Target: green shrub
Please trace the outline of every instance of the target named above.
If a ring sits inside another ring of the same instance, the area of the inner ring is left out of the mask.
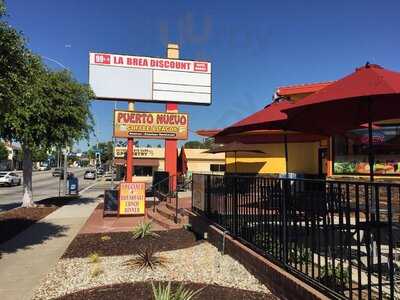
[[[112,240],[111,239],[111,237],[107,235],[103,235],[105,236],[101,236],[101,240],[104,241]]]
[[[180,284],[174,293],[171,288],[171,283],[169,282],[168,284],[163,286],[160,282],[156,288],[152,282],[152,286],[153,294],[155,300],[189,300],[194,299],[194,297],[200,293],[202,289],[200,289],[196,291],[191,290],[184,287],[183,283]]]
[[[165,257],[157,255],[156,256],[156,252],[152,246],[150,245],[143,249],[138,249],[138,251],[137,256],[125,262],[124,265],[134,268],[138,268],[140,270],[148,268],[153,269],[156,267],[161,266],[161,267],[165,265],[168,261]]]
[[[98,253],[94,252],[90,254],[89,253],[88,258],[90,263],[98,263],[100,261],[100,257]]]
[[[104,273],[104,271],[100,265],[96,264],[93,268],[91,272],[91,276],[92,278],[97,277],[102,274]]]
[[[288,250],[288,262],[294,264],[298,264],[303,263],[301,264],[306,264],[312,261],[312,252],[307,248],[301,249],[303,250],[297,249],[296,250],[292,248]]]
[[[150,236],[154,237],[158,237],[159,235],[153,232],[152,227],[152,222],[140,222],[140,224],[136,227],[134,228],[132,232],[134,240],[135,239],[144,238]]]
[[[348,269],[344,267],[342,271],[339,265],[333,265],[332,263],[328,263],[327,268],[323,267],[319,279],[325,285],[334,289],[338,287],[343,283],[343,284],[347,284],[349,281],[350,277]]]

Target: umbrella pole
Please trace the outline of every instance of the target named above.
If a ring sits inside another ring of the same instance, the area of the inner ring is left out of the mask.
[[[374,168],[373,170],[374,165],[374,161],[373,144],[372,127],[371,108],[371,104],[372,103],[368,102],[368,132],[369,140],[368,138],[369,146],[369,150],[368,154],[370,170],[370,181],[373,182],[374,180]]]
[[[284,135],[284,143],[285,159],[285,163],[286,177],[288,177],[288,151],[287,134],[285,130]]]
[[[235,173],[236,176],[237,172],[237,153],[238,152],[234,151],[234,155],[235,163],[234,161],[235,169],[234,167]]]

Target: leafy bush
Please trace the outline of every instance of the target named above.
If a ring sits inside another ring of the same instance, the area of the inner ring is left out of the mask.
[[[103,236],[101,236],[101,240],[103,241],[107,241],[111,239],[111,237],[107,235]]]
[[[152,227],[152,222],[140,222],[140,224],[136,227],[134,228],[132,232],[134,240],[135,239],[144,238],[150,236],[154,237],[158,237],[159,235],[153,232]]]
[[[143,249],[138,249],[138,251],[137,256],[125,262],[124,264],[133,268],[137,268],[140,270],[148,268],[153,269],[158,266],[163,266],[167,263],[167,259],[166,258],[162,256],[156,255],[156,252],[152,246],[150,245]]]
[[[306,248],[301,250],[299,249],[289,249],[288,254],[288,261],[291,263],[295,264],[299,264],[301,263],[306,264],[312,261],[312,252],[308,249]]]
[[[349,272],[347,268],[343,268],[343,272],[341,269],[339,265],[334,265],[330,263],[328,263],[327,268],[323,267],[319,279],[322,283],[331,288],[335,289],[341,285],[343,283],[345,284],[349,282],[349,278],[350,278]]]
[[[160,282],[156,288],[152,282],[152,286],[153,294],[155,300],[187,300],[194,299],[194,297],[200,293],[202,289],[200,289],[196,291],[191,290],[184,287],[183,283],[180,284],[174,293],[171,289],[171,283],[169,282],[168,284],[163,286]]]
[[[100,261],[100,257],[98,253],[94,252],[90,254],[89,253],[88,258],[90,263],[98,263]]]
[[[91,277],[97,277],[102,274],[104,273],[104,271],[100,265],[96,264],[93,268],[91,272]]]

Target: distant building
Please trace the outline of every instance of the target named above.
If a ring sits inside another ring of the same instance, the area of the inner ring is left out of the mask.
[[[21,151],[21,147],[18,145],[13,144],[9,142],[5,142],[5,145],[8,151],[8,156],[7,160],[0,161],[0,170],[4,171],[7,170],[18,170],[22,169],[22,160],[18,158],[21,157],[19,154]]]

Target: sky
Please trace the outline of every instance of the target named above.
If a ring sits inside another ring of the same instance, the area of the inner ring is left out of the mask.
[[[270,102],[273,94],[278,87],[282,86],[339,79],[367,62],[376,63],[393,70],[400,70],[400,36],[398,32],[400,25],[400,1],[355,0],[351,1],[309,1],[291,0],[269,1],[263,0],[255,1],[205,1],[183,0],[179,1],[89,0],[6,0],[10,24],[27,36],[29,48],[43,57],[44,62],[54,69],[68,68],[80,82],[88,83],[88,51],[165,57],[167,42],[174,42],[180,45],[180,58],[185,59],[210,61],[212,65],[212,106],[180,105],[178,110],[189,113],[190,140],[202,139],[193,132],[199,129],[223,128],[261,109]],[[114,105],[122,109],[128,108],[126,102],[93,100],[91,109],[96,121],[96,136],[87,141],[80,141],[76,147],[83,150],[99,141],[108,141],[112,139],[112,112]],[[142,111],[165,111],[165,104],[137,103],[135,109]],[[140,145],[156,145],[164,142],[140,140]]]

